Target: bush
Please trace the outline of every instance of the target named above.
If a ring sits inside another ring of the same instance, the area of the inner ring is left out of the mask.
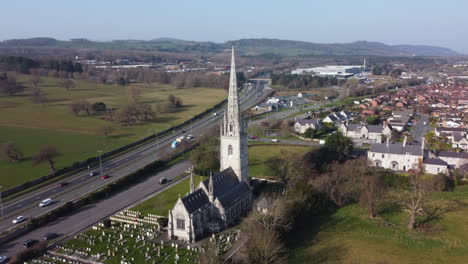
[[[158,221],[158,224],[162,227],[167,227],[168,225],[168,218],[158,218],[157,223]]]
[[[9,263],[15,263],[13,264],[20,263],[24,263],[29,260],[39,256],[45,253],[47,245],[47,241],[42,241],[38,243],[29,248],[22,251],[16,254]]]
[[[104,219],[102,222],[104,226],[104,228],[110,228],[112,223],[110,219]]]

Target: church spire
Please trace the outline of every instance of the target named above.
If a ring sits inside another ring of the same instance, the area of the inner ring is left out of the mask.
[[[193,176],[193,165],[190,169],[190,193],[193,193],[195,189],[194,181]]]
[[[234,136],[238,136],[241,132],[240,115],[239,96],[237,84],[235,62],[235,58],[234,47],[232,47],[232,52],[230,74],[229,90],[228,99],[228,105],[226,114],[225,119],[225,135]]]

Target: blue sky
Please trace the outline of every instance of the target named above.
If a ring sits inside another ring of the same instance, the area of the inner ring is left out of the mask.
[[[43,36],[64,39],[83,37],[94,40],[133,39],[152,39],[160,37],[171,37],[189,40],[222,42],[242,38],[272,38],[298,40],[322,43],[349,42],[360,40],[377,41],[389,44],[424,44],[448,47],[468,54],[468,0],[446,0],[442,1],[428,0],[334,0],[330,1],[324,0],[238,0],[234,1],[212,0],[127,0],[82,0],[78,1],[56,0],[14,0],[1,3],[2,14],[0,18],[0,39],[23,38]]]

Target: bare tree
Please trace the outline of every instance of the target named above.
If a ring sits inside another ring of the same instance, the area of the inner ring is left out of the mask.
[[[19,161],[23,157],[23,153],[19,150],[15,143],[11,141],[8,141],[0,145],[0,149],[2,158],[10,162],[15,162]]]
[[[177,97],[172,94],[171,93],[168,97],[168,100],[171,105],[177,108],[178,107],[182,106],[182,102],[181,98]]]
[[[50,167],[50,174],[54,174],[56,170],[54,164],[54,160],[59,154],[59,153],[56,148],[48,145],[45,145],[40,148],[37,154],[33,156],[32,161],[33,159],[33,164],[34,166],[47,161]]]
[[[117,113],[116,118],[117,120],[124,125],[132,125],[136,121],[134,118],[134,112],[132,108],[133,107],[128,106],[123,108]]]
[[[82,107],[80,101],[72,101],[68,106],[69,110],[75,114],[77,116],[79,116],[79,114],[82,109]]]
[[[425,204],[427,201],[427,191],[423,187],[422,180],[415,177],[411,177],[409,186],[401,191],[395,191],[393,194],[394,200],[402,207],[404,212],[408,213],[409,217],[408,223],[407,225],[408,229],[413,230],[416,226],[416,216],[425,214],[424,209]]]
[[[31,100],[36,103],[45,103],[47,100],[46,94],[43,92],[41,88],[37,87],[38,88],[33,89],[31,95]]]
[[[219,255],[219,247],[216,242],[210,239],[205,244],[202,252],[199,256],[198,261],[199,264],[221,264],[223,263],[221,258]]]
[[[377,209],[379,204],[383,201],[386,196],[386,190],[385,185],[382,179],[377,175],[373,173],[367,173],[361,176],[361,183],[362,189],[361,194],[359,198],[360,203],[368,208],[367,209],[369,218],[374,219],[377,215]]]
[[[327,195],[329,199],[333,201],[337,206],[343,206],[353,198],[354,198],[359,191],[359,187],[357,183],[358,179],[357,175],[361,173],[362,168],[355,166],[356,161],[348,161],[342,164],[337,162],[335,162],[332,164],[329,172],[319,175],[315,178],[310,181],[313,186]]]
[[[281,240],[281,233],[290,228],[284,199],[269,197],[264,197],[254,206],[256,207],[245,220],[245,229],[242,234],[246,236],[246,241],[236,253],[235,259],[247,263],[258,263],[263,264],[286,263],[286,251]]]
[[[39,83],[42,81],[40,77],[39,73],[36,72],[30,76],[30,81],[33,87],[38,87]]]
[[[145,121],[156,118],[155,117],[155,113],[152,108],[151,105],[147,104],[141,104],[137,106],[139,112],[142,114]]]
[[[99,128],[98,132],[103,135],[106,136],[107,136],[113,133],[115,129],[111,126],[103,126]]]
[[[72,101],[68,106],[70,111],[74,113],[77,117],[81,111],[84,111],[88,114],[86,115],[90,115],[92,110],[92,104],[85,100],[75,100],[77,101]]]
[[[75,82],[69,79],[67,79],[63,81],[61,85],[67,90],[71,90],[70,89],[75,87]]]
[[[8,76],[7,80],[0,80],[0,93],[3,93],[12,96],[24,91],[24,87],[17,82],[16,81],[16,77],[13,75],[6,75]]]
[[[130,103],[134,104],[139,102],[141,98],[141,89],[137,87],[133,86],[131,86],[127,88],[127,90],[128,98]]]

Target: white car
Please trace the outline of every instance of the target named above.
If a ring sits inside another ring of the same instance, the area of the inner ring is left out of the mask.
[[[271,139],[272,142],[279,142],[279,140],[277,139]]]
[[[28,218],[24,216],[19,216],[12,221],[13,224],[17,224],[22,222],[26,220]]]
[[[45,207],[53,203],[53,200],[50,198],[48,198],[39,203],[39,207]]]

